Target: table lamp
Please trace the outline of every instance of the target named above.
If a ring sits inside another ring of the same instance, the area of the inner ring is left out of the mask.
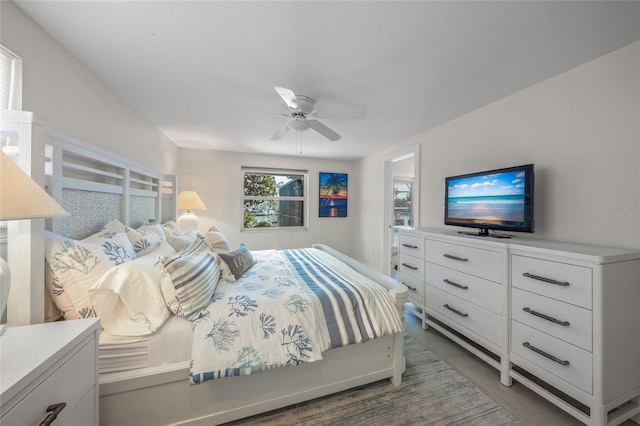
[[[46,218],[68,215],[68,213],[16,164],[5,154],[0,151],[0,221]],[[10,287],[10,272],[7,262],[0,257],[0,321],[4,315],[6,309]],[[0,336],[4,330],[6,324],[0,324]]]
[[[206,208],[196,192],[194,191],[181,191],[178,196],[177,201],[177,206],[178,210],[188,210],[177,218],[177,225],[179,230],[184,233],[198,230],[199,218],[190,210],[206,210]]]

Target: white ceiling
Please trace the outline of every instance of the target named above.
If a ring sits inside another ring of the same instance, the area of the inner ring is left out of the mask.
[[[573,67],[640,39],[640,2],[584,1],[551,2],[369,1],[252,1],[16,1],[17,5],[108,84],[136,110],[180,146],[244,152],[294,155],[300,151],[294,131],[278,142],[268,140],[286,119],[273,115],[247,114],[285,112],[287,108],[272,87],[278,84],[316,100],[316,109],[323,122],[343,136],[339,142],[331,142],[311,130],[301,133],[303,156],[352,160],[380,150]],[[367,118],[359,120],[330,118],[358,110],[365,109]]]

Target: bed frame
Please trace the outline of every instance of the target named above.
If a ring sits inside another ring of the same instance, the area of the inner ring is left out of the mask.
[[[190,386],[188,379],[188,362],[100,375],[100,424],[105,425],[183,424],[218,424],[254,415],[388,378],[394,386],[401,385],[401,376],[404,370],[403,333],[396,334],[325,352],[321,361],[294,367],[263,371],[249,376],[225,378]],[[70,217],[48,222],[46,228],[73,238],[83,238],[95,232],[109,219],[115,218],[128,225],[137,226],[150,219],[165,221],[176,217],[176,178],[154,171],[62,134],[47,130],[42,121],[29,112],[2,112],[2,133],[11,137],[8,151],[26,171],[71,213]],[[9,312],[8,324],[15,325],[43,322],[45,306],[44,297],[44,226],[34,221],[28,228],[8,229],[7,250],[11,271],[20,271],[22,281],[30,284],[13,289],[9,305],[19,307],[14,314]],[[407,287],[324,245],[313,246],[340,259],[389,290],[401,312],[407,299]],[[32,256],[16,256],[11,253],[26,253]],[[22,238],[11,238],[19,232]]]

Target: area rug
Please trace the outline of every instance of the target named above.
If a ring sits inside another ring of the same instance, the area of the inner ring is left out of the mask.
[[[421,345],[411,335],[405,335],[406,369],[401,386],[395,387],[387,380],[381,381],[310,401],[231,423],[233,425],[303,425],[307,426],[326,425],[365,425],[370,426],[385,425],[477,425],[481,426],[512,425],[523,425],[514,416],[477,388],[465,378]]]

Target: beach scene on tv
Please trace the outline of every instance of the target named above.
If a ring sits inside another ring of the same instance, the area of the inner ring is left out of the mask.
[[[516,222],[523,222],[525,210],[524,196],[525,184],[525,173],[522,169],[509,172],[468,177],[450,180],[448,188],[448,217],[462,221],[493,223]]]

